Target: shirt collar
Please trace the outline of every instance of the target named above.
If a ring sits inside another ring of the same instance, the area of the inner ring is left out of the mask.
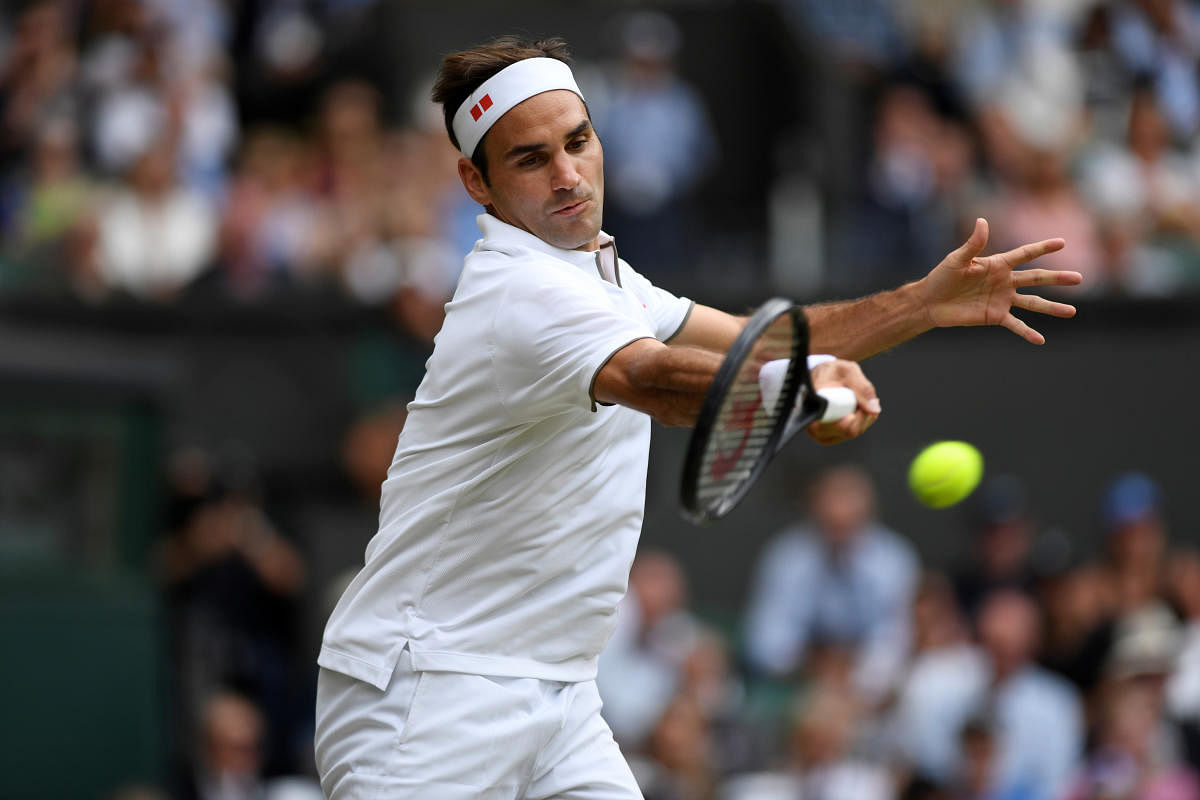
[[[486,212],[477,216],[476,221],[484,236],[484,248],[502,250],[507,246],[516,246],[537,251],[568,262],[580,268],[595,274],[599,268],[597,253],[612,253],[613,274],[609,276],[601,272],[600,277],[620,286],[619,273],[616,269],[615,241],[612,236],[601,230],[596,241],[600,249],[586,251],[562,249],[548,243],[529,232],[504,222]]]

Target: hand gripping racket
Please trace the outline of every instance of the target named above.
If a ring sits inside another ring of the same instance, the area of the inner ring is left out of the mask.
[[[760,306],[731,346],[707,391],[691,437],[683,471],[681,501],[686,516],[698,524],[723,518],[738,504],[779,449],[791,437],[815,421],[833,422],[853,412],[858,405],[854,391],[844,386],[814,390],[807,364],[808,329],[803,310],[786,299],[775,298]]]

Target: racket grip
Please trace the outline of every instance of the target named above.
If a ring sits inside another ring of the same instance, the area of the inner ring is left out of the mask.
[[[857,397],[854,391],[848,387],[842,386],[835,386],[819,389],[817,394],[826,400],[827,405],[824,413],[819,420],[824,423],[835,422],[847,416],[855,411],[858,404]]]

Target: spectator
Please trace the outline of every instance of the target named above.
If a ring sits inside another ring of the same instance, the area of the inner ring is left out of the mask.
[[[604,715],[620,745],[636,749],[644,743],[652,728],[681,689],[685,663],[699,641],[700,625],[686,609],[686,586],[683,571],[674,557],[662,551],[650,551],[638,555],[630,571],[628,593],[619,606],[616,630],[599,659],[597,683],[604,705]]]
[[[1107,531],[1108,566],[1115,584],[1118,615],[1128,614],[1158,603],[1161,595],[1163,559],[1167,542],[1167,534],[1162,509],[1162,489],[1148,476],[1141,473],[1126,473],[1114,480],[1104,497],[1102,513]]]
[[[966,643],[968,639],[968,628],[961,612],[952,583],[941,573],[927,573],[920,581],[914,594],[912,612],[912,656],[909,660],[914,666],[928,654],[936,653],[944,649],[957,647]]]
[[[994,100],[977,118],[998,183],[991,217],[997,234],[991,245],[1002,250],[1012,247],[1024,237],[1043,238],[1060,235],[1072,243],[1071,264],[1085,275],[1085,285],[1096,291],[1108,277],[1096,222],[1070,177],[1070,160],[1085,129],[1085,84],[1075,55],[1060,44],[1047,41],[1025,53],[1022,70],[1010,76]]]
[[[1159,733],[1161,724],[1161,703],[1153,688],[1140,683],[1123,682],[1110,688],[1102,699],[1096,746],[1065,795],[1063,800],[1090,800],[1097,798],[1116,800],[1197,800],[1200,796],[1200,783],[1195,772],[1180,763],[1172,753],[1164,751]]]
[[[723,800],[791,800],[798,797],[807,800],[840,800],[847,797],[856,800],[891,800],[897,793],[893,776],[878,758],[862,752],[864,709],[852,693],[835,687],[818,685],[796,703],[784,765],[777,771],[733,778],[724,785]]]
[[[911,278],[917,264],[936,263],[949,242],[956,238],[961,222],[961,208],[973,190],[972,170],[973,146],[964,126],[938,113],[929,95],[916,84],[898,83],[884,88],[877,104],[872,136],[873,152],[867,171],[864,197],[854,219],[839,238],[840,261],[852,267],[830,276],[835,288],[854,291],[888,285]],[[865,238],[860,231],[871,230],[873,235]]]
[[[997,789],[998,750],[997,733],[989,723],[983,720],[974,719],[967,722],[960,733],[961,765],[950,786],[950,795],[957,800],[1025,800],[1036,796],[1027,785],[1018,785]]]
[[[1083,739],[1082,710],[1076,693],[1068,684],[1031,663],[1036,650],[1039,623],[1037,606],[1026,594],[1004,589],[987,598],[980,607],[977,626],[978,646],[969,650],[955,649],[932,654],[911,672],[899,695],[894,732],[899,749],[919,772],[945,785],[960,777],[964,726],[977,719],[994,731],[997,738],[996,766],[988,789],[1002,797],[1017,796],[1043,800],[1055,798],[1080,757]]]
[[[128,56],[103,67],[107,72],[95,77],[97,95],[92,135],[99,165],[110,174],[123,174],[152,141],[163,139],[173,147],[181,183],[213,203],[223,194],[227,159],[236,145],[238,134],[235,108],[224,82],[224,63],[215,53],[195,69],[180,69],[183,63],[171,31],[151,19],[135,18],[131,40],[109,43]]]
[[[1112,621],[1116,612],[1114,583],[1108,570],[1099,564],[1089,563],[1079,565],[1051,578],[1045,585],[1042,595],[1046,622],[1041,664],[1068,679],[1083,693],[1089,693],[1100,681],[1105,660],[1112,643]]]
[[[810,654],[814,642],[830,642],[850,648],[853,685],[871,701],[879,700],[895,681],[909,648],[908,614],[919,564],[910,544],[875,519],[874,491],[868,475],[857,467],[843,466],[821,474],[809,490],[810,521],[787,530],[767,544],[754,575],[745,632],[747,657],[754,668],[770,676],[784,678],[798,671]]]
[[[392,308],[402,327],[423,341],[431,341],[441,326],[444,316],[444,306],[453,294],[462,265],[462,255],[473,246],[478,230],[473,221],[481,209],[466,196],[457,177],[456,161],[459,155],[448,142],[440,115],[436,119],[389,135],[383,165],[389,178],[385,230],[391,252],[399,268],[394,277]],[[464,215],[465,208],[474,231],[469,242],[456,242],[454,228]]]
[[[21,259],[32,261],[42,274],[33,277],[32,281],[43,285],[62,286],[68,277],[54,268],[68,261],[70,240],[75,236],[94,202],[95,188],[80,168],[78,132],[70,117],[58,117],[47,121],[38,134],[29,174],[14,180],[4,201],[5,207],[12,209],[14,216],[9,227],[8,252]]]
[[[18,19],[14,37],[7,50],[7,56],[0,61],[0,169],[19,164],[45,122],[53,117],[75,118],[79,111],[79,98],[75,81],[78,60],[72,43],[66,4],[58,0],[40,0],[29,4]]]
[[[221,225],[222,265],[234,295],[247,298],[291,282],[310,280],[316,271],[312,231],[319,218],[320,207],[312,191],[311,159],[307,143],[284,130],[257,129],[247,137],[226,204]]]
[[[622,252],[650,275],[663,275],[689,264],[697,226],[689,202],[691,194],[716,161],[715,136],[702,97],[677,74],[676,58],[682,42],[681,32],[670,18],[657,12],[640,11],[625,18],[622,30],[623,64],[605,103],[598,104],[595,125],[604,143],[606,167],[606,229],[615,235]]]
[[[1047,607],[1050,634],[1043,661],[1088,693],[1100,683],[1107,664],[1112,660],[1120,635],[1131,626],[1137,627],[1141,614],[1160,615],[1163,611],[1163,558],[1167,537],[1161,507],[1161,490],[1147,475],[1127,472],[1112,482],[1102,499],[1101,520],[1107,534],[1106,555],[1103,563],[1078,567],[1048,584]]]
[[[1028,506],[1028,493],[1022,482],[1014,476],[1002,475],[987,479],[970,500],[970,520],[975,531],[971,561],[960,569],[955,576],[955,587],[959,601],[968,617],[973,617],[983,599],[1002,587],[1034,592],[1036,579],[1030,557],[1034,530]]]
[[[274,770],[291,768],[294,743],[290,738],[303,730],[295,712],[294,682],[290,672],[295,634],[295,601],[306,582],[306,567],[293,545],[277,531],[257,499],[252,477],[230,458],[218,469],[205,453],[185,454],[172,465],[171,479],[176,492],[173,528],[160,553],[170,606],[180,710],[179,719],[187,736],[187,726],[199,717],[202,700],[223,686],[238,686],[259,702],[271,725],[264,755]]]
[[[209,698],[204,707],[200,750],[192,776],[183,785],[179,793],[180,800],[314,800],[322,796],[318,786],[312,780],[296,777],[269,779],[265,778],[264,745],[266,738],[266,721],[259,709],[246,697],[231,692],[220,692]]]
[[[391,298],[400,282],[401,268],[397,256],[386,243],[386,176],[380,168],[385,152],[386,139],[383,128],[380,96],[372,87],[359,80],[336,83],[323,94],[318,121],[318,157],[317,188],[323,203],[323,213],[316,230],[315,258],[327,268],[350,294],[361,302],[377,304]]]
[[[806,701],[797,715],[790,750],[790,762],[799,777],[801,789],[800,796],[814,800],[834,800],[851,797],[861,800],[889,800],[896,795],[891,776],[878,759],[864,758],[855,752],[859,740],[863,709],[852,694],[831,689],[818,689]]]
[[[1180,0],[1124,0],[1113,4],[1112,19],[1112,40],[1115,51],[1130,74],[1148,77],[1174,137],[1181,141],[1189,139],[1200,124],[1200,80],[1197,76],[1197,62],[1200,57],[1200,13],[1194,4]]]
[[[203,198],[177,183],[174,150],[163,140],[151,145],[135,159],[128,173],[127,180],[99,210],[97,218],[97,244],[92,258],[95,271],[105,288],[125,290],[143,299],[162,300],[174,297],[206,269],[215,253],[217,222],[214,211]]]
[[[679,695],[670,702],[650,733],[646,749],[647,759],[631,759],[631,767],[646,800],[715,800],[718,777],[714,768],[714,753],[709,724],[696,700],[686,695]]]
[[[1181,613],[1185,626],[1183,632],[1178,662],[1167,686],[1167,696],[1171,713],[1178,719],[1185,720],[1200,727],[1200,553],[1190,548],[1172,554],[1168,571],[1168,581],[1172,603]]]
[[[1065,43],[1067,31],[1060,20],[1049,12],[1050,5],[1029,0],[986,0],[976,4],[971,12],[962,15],[955,40],[956,46],[951,69],[967,102],[979,112],[984,112],[1001,94],[1005,88],[1029,63],[1032,51],[1048,46],[1057,47]]]
[[[1195,264],[1200,260],[1200,176],[1194,166],[1196,153],[1173,148],[1171,135],[1155,94],[1146,86],[1134,90],[1129,107],[1126,145],[1104,141],[1086,154],[1082,166],[1082,183],[1091,206],[1104,225],[1104,237],[1117,287],[1134,295],[1160,295],[1174,292],[1187,283],[1200,280]]]
[[[241,696],[227,693],[214,695],[204,706],[202,719],[201,754],[198,760],[196,772],[190,785],[184,787],[184,794],[199,800],[249,800],[262,796],[262,749],[265,731],[265,722],[260,712],[251,701]]]

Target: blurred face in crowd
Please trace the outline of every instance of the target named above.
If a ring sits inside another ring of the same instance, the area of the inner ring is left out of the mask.
[[[1186,619],[1200,619],[1200,553],[1185,551],[1180,553],[1173,553],[1168,570],[1168,581],[1171,592],[1171,598],[1178,606]]]
[[[677,562],[666,553],[649,553],[638,557],[631,569],[629,581],[630,592],[636,597],[642,616],[643,625],[650,627],[660,620],[683,607],[686,601],[686,592],[684,576]]]
[[[1002,576],[1018,572],[1024,565],[1030,551],[1030,525],[1027,519],[1021,517],[1015,519],[988,525],[981,531],[979,541],[979,551],[983,568],[991,575]]]
[[[562,249],[594,250],[601,225],[603,198],[603,152],[584,105],[577,95],[567,90],[553,90],[533,96],[507,112],[490,129],[479,146],[485,148],[489,174],[487,182],[468,158],[459,159],[459,173],[469,194],[496,217]]]
[[[914,649],[918,651],[930,650],[958,640],[964,633],[952,585],[944,576],[934,574],[923,579],[914,596],[912,613]]]
[[[826,473],[812,489],[811,502],[811,514],[829,544],[836,547],[845,544],[872,519],[874,511],[874,492],[868,477],[858,469],[844,466]]]
[[[237,696],[220,696],[212,701],[207,710],[206,727],[207,767],[214,774],[244,778],[257,776],[261,765],[260,747],[263,734],[263,723],[261,715],[251,703]]]
[[[1157,514],[1149,513],[1139,518],[1128,521],[1112,530],[1109,541],[1109,551],[1114,565],[1119,569],[1154,569],[1160,563],[1166,543],[1166,535],[1162,521]]]
[[[799,765],[814,766],[834,763],[844,756],[852,742],[857,722],[857,710],[849,695],[833,690],[818,690],[797,722],[792,743],[793,756]]]
[[[1139,157],[1146,161],[1154,161],[1170,144],[1171,134],[1166,121],[1159,108],[1157,98],[1153,91],[1148,89],[1140,89],[1133,94],[1129,124],[1129,148]]]
[[[1146,755],[1157,728],[1159,720],[1159,702],[1153,689],[1147,685],[1125,680],[1111,687],[1105,699],[1102,715],[1102,737],[1104,745],[1139,757]]]
[[[658,721],[649,738],[648,749],[652,756],[670,771],[684,773],[706,768],[711,760],[708,737],[709,726],[697,702],[686,695],[680,695],[673,699]]]
[[[159,143],[152,146],[135,161],[130,171],[129,178],[130,184],[138,194],[148,198],[158,198],[165,194],[173,187],[175,180],[175,163],[173,151],[167,143]]]
[[[1039,619],[1037,610],[1032,600],[1022,593],[1014,591],[1002,591],[990,596],[979,612],[978,625],[978,637],[981,645],[989,652],[998,679],[1005,677],[1018,669],[1028,661],[1033,654],[1037,643]]]

